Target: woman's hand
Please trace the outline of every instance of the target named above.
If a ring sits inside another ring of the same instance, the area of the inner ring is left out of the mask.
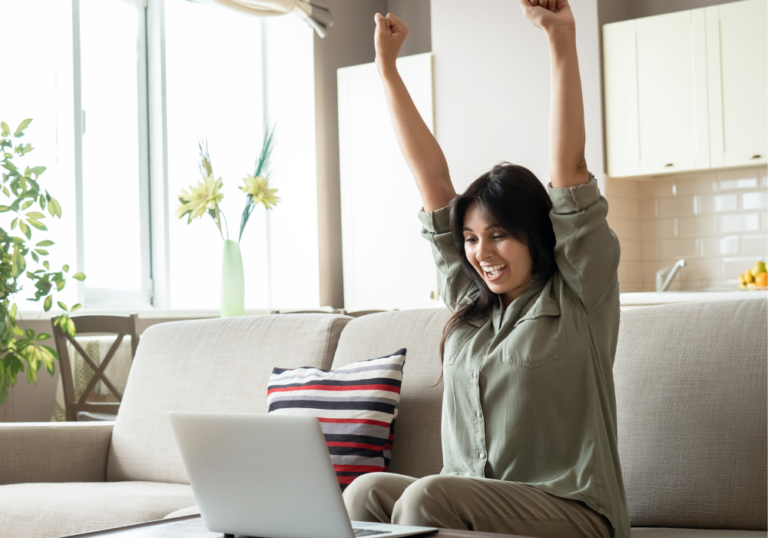
[[[531,21],[534,25],[548,32],[560,27],[575,27],[575,21],[568,0],[520,0],[521,7],[527,19]]]
[[[407,36],[408,30],[404,23],[390,13],[385,17],[377,13],[375,17],[376,26],[375,35],[376,63],[380,72],[390,69],[396,68],[396,60],[401,47]]]

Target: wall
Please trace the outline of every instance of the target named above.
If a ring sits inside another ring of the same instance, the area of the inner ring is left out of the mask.
[[[336,22],[324,39],[315,36],[315,72],[318,199],[318,221],[320,272],[320,305],[344,308],[343,281],[338,128],[337,73],[338,68],[373,62],[376,57],[373,38],[375,13],[396,13],[409,27],[409,36],[400,55],[407,55],[430,51],[430,41],[429,0],[365,0],[330,0],[330,6]]]
[[[679,259],[685,259],[687,263],[669,289],[688,290],[706,288],[737,288],[739,275],[768,256],[768,172],[765,167],[722,171],[712,171],[656,177],[642,180],[608,179],[607,195],[611,208],[609,221],[622,244],[622,263],[619,274],[622,291],[655,291],[655,271],[672,266]]]
[[[528,167],[544,182],[548,182],[550,65],[546,35],[525,19],[518,3],[505,0],[489,0],[468,5],[458,0],[432,0],[431,6],[433,51],[435,55],[435,83],[436,135],[446,155],[454,184],[459,191],[464,190],[472,180],[501,160],[506,160]],[[584,0],[573,4],[577,25],[577,40],[584,98],[587,148],[586,155],[590,170],[603,182],[603,153],[599,41],[597,0]]]

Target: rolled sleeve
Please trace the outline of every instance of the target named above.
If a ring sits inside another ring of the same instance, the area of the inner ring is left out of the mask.
[[[445,233],[450,232],[450,208],[448,206],[430,212],[420,211],[418,215],[423,227],[424,231],[431,233]]]
[[[551,182],[548,186],[548,190],[553,206],[553,212],[556,214],[572,214],[583,210],[594,203],[598,201],[601,197],[597,182],[594,176],[590,173],[588,183],[572,187],[559,189],[552,187]]]
[[[565,281],[581,300],[588,314],[595,311],[609,298],[618,292],[618,267],[620,256],[620,248],[618,240],[607,224],[608,202],[600,193],[595,177],[590,173],[588,183],[572,187],[557,189],[550,185],[548,190],[553,206],[550,215],[556,238],[555,257],[558,268]]]
[[[426,212],[422,210],[419,214],[419,218],[422,224],[421,236],[431,243],[433,257],[439,274],[440,295],[448,308],[452,310],[474,289],[475,284],[464,272],[462,267],[461,258],[455,246],[450,225],[450,205],[430,212]]]

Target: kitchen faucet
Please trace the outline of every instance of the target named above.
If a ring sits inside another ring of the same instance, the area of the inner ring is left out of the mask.
[[[656,292],[662,292],[667,291],[673,279],[680,268],[686,266],[686,261],[683,259],[679,259],[672,268],[665,268],[657,271],[655,276]],[[666,279],[664,277],[668,272]]]

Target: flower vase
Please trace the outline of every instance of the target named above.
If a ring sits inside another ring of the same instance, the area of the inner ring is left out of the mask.
[[[244,274],[241,253],[239,243],[232,240],[224,240],[222,275],[221,302],[221,317],[229,317],[240,316],[244,314]]]

